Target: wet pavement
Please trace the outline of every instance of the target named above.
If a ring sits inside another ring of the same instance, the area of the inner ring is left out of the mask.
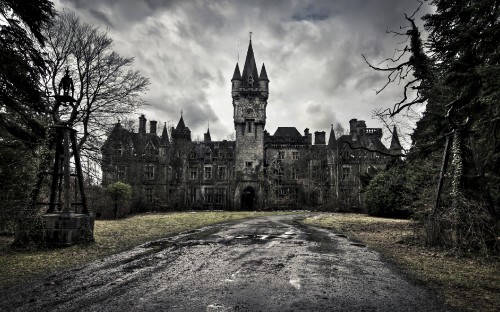
[[[130,250],[69,271],[50,276],[30,283],[0,290],[0,311],[443,311],[444,307],[438,303],[428,291],[409,281],[368,247],[350,240],[344,235],[297,223],[298,216],[274,216],[247,220],[212,226],[142,245]]]

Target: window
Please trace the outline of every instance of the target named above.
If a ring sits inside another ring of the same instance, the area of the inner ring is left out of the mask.
[[[219,180],[223,180],[226,179],[226,167],[219,167],[218,170],[218,176]]]
[[[153,190],[152,188],[148,188],[146,189],[145,190],[145,196],[146,202],[150,202],[149,203],[153,202]]]
[[[204,167],[204,179],[207,180],[211,180],[212,178],[212,168],[211,166],[208,166]]]
[[[345,150],[343,151],[342,152],[342,157],[345,158],[349,158],[349,151]]]
[[[123,152],[122,145],[120,144],[116,144],[115,147],[115,156],[122,156]]]
[[[167,174],[166,178],[168,182],[169,181],[173,180],[173,176],[172,172],[173,170],[171,166],[169,166],[167,170]]]
[[[122,181],[126,178],[126,167],[124,166],[117,166],[117,180]]]
[[[249,161],[245,162],[246,169],[247,168],[252,168],[253,166],[253,162],[247,162]]]
[[[299,152],[292,152],[292,159],[294,160],[298,160],[299,158]]]
[[[205,203],[210,204],[214,203],[214,188],[212,187],[208,187],[206,188],[205,189]]]
[[[283,174],[283,169],[282,168],[278,168],[277,171],[277,176],[280,178],[282,178]]]
[[[194,180],[197,179],[198,169],[197,167],[190,167],[190,179]]]
[[[196,152],[191,152],[189,156],[191,160],[192,159],[195,159],[197,156]]]
[[[315,165],[314,167],[313,165],[313,173],[316,174],[319,172],[319,166]]]
[[[145,165],[144,178],[145,179],[154,179],[154,176],[155,166],[151,164],[147,164],[149,165]]]
[[[298,180],[298,172],[297,168],[293,167],[291,169],[291,179],[296,180]]]
[[[145,155],[148,156],[152,156],[156,153],[155,152],[154,148],[149,142],[145,149]]]
[[[278,154],[278,159],[280,160],[284,160],[285,158],[285,152],[283,151],[279,151]]]
[[[342,181],[345,181],[350,179],[351,171],[351,167],[349,166],[346,166],[342,167]]]
[[[195,203],[196,201],[196,188],[190,188],[189,191],[189,202],[191,203]]]
[[[226,199],[226,189],[224,188],[217,188],[216,190],[215,199],[215,203],[217,204],[221,204],[225,203]]]

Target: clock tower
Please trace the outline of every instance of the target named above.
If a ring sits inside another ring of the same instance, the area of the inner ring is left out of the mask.
[[[266,110],[269,91],[268,87],[269,81],[264,64],[263,64],[259,76],[254,56],[251,39],[250,40],[242,74],[237,63],[232,80],[232,90],[233,116],[236,134],[235,167],[236,178],[241,186],[236,188],[243,194],[250,192],[257,196],[252,200],[246,200],[242,198],[240,208],[245,209],[254,208],[258,206],[258,195],[262,193],[260,189],[262,184],[257,182],[263,180],[264,154],[264,132],[266,120]],[[253,207],[249,207],[250,203]]]

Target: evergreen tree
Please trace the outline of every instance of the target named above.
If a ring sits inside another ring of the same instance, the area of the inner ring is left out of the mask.
[[[448,173],[453,177],[446,191],[451,193],[450,202],[441,202],[437,218],[451,229],[450,243],[456,246],[480,247],[485,244],[494,243],[494,224],[499,218],[500,194],[498,173],[500,169],[500,123],[498,101],[500,93],[500,0],[465,1],[433,0],[427,2],[435,7],[435,11],[423,17],[428,37],[422,42],[419,30],[415,24],[413,15],[407,18],[410,24],[407,32],[397,34],[410,37],[409,44],[401,54],[410,54],[406,61],[400,62],[404,57],[389,60],[395,65],[384,68],[370,66],[375,69],[387,71],[392,81],[409,78],[404,73],[411,71],[413,75],[404,87],[404,98],[387,111],[388,115],[393,116],[416,104],[426,103],[426,110],[413,135],[412,155],[408,158],[411,165],[441,159],[447,165],[447,160],[437,156],[442,152],[447,136],[451,147],[451,159]],[[410,90],[414,90],[415,98],[406,97]],[[482,237],[480,243],[475,237]],[[437,231],[436,236],[444,233]]]

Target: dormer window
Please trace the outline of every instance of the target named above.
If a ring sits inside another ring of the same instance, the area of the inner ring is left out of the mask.
[[[145,155],[148,156],[154,156],[155,154],[155,150],[154,148],[150,142],[149,141],[145,149]]]
[[[250,75],[248,78],[248,85],[251,87],[253,87],[254,80],[252,76]]]

